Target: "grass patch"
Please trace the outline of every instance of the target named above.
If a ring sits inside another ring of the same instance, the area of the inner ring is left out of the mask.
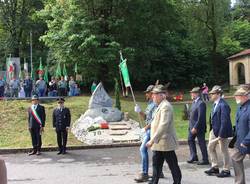
[[[31,139],[28,130],[27,114],[27,110],[30,105],[30,101],[22,101],[17,100],[15,101],[0,101],[0,148],[22,148],[31,147]],[[56,139],[56,134],[53,129],[52,124],[52,114],[53,110],[57,105],[56,101],[48,101],[40,103],[45,106],[47,116],[46,121],[45,131],[42,138],[43,142],[43,146],[57,146]],[[87,110],[88,106],[89,96],[82,96],[80,97],[67,98],[65,105],[71,110],[72,118],[72,124]],[[179,139],[186,139],[187,137],[188,121],[182,120],[184,104],[174,104],[174,116],[175,126],[177,131],[177,135]],[[121,101],[122,112],[128,112],[130,117],[135,120],[139,121],[138,115],[134,111],[134,104],[132,98],[122,98]],[[84,145],[76,139],[72,133],[69,133],[68,141],[68,145]],[[236,109],[236,105],[234,99],[227,100],[230,105],[232,110],[231,115],[232,120],[234,123]],[[136,95],[139,104],[144,110],[146,107],[146,103],[142,95]],[[207,105],[207,122],[209,119],[209,115],[211,107],[210,101]]]

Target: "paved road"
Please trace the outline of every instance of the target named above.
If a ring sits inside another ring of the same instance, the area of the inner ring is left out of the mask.
[[[111,184],[130,184],[135,183],[134,178],[140,169],[140,158],[138,154],[138,147],[128,147],[126,148],[98,149],[70,151],[67,155],[58,156],[55,152],[46,152],[39,156],[27,156],[26,154],[4,155],[6,161],[8,172],[8,178],[9,184]],[[181,146],[177,152],[178,157],[183,176],[183,184],[205,184],[209,183],[216,184],[233,184],[234,179],[232,177],[224,179],[220,179],[212,176],[206,176],[202,173],[208,168],[205,166],[199,166],[187,164],[185,161],[188,150],[187,146]],[[164,170],[165,178],[160,180],[160,184],[172,184],[172,180],[167,166],[164,163]],[[247,179],[247,183],[250,183],[250,159],[245,160]],[[151,167],[149,172],[152,172]]]

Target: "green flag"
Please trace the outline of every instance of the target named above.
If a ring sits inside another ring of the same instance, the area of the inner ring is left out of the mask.
[[[34,81],[36,78],[34,70],[32,70],[31,73],[31,79]]]
[[[66,81],[68,77],[68,76],[65,64],[64,65],[63,71],[63,75],[65,79]]]
[[[22,80],[23,78],[23,74],[21,69],[20,67],[19,75],[19,79]]]
[[[42,60],[40,56],[40,64],[38,69],[38,73],[39,77],[42,77],[44,73],[44,70],[42,64]]]
[[[77,75],[77,69],[78,71],[77,64],[77,63],[75,63],[74,71]]]
[[[5,72],[4,75],[3,79],[6,83],[7,79],[7,72]]]
[[[49,83],[48,74],[48,67],[46,65],[45,70],[44,77],[44,81],[47,83]]]
[[[59,78],[60,78],[62,74],[61,69],[60,63],[59,62],[56,70],[56,77]]]
[[[122,73],[123,78],[125,86],[127,87],[131,86],[130,79],[129,78],[128,67],[127,69],[126,59],[123,60],[121,57],[122,62],[119,64],[120,69]]]

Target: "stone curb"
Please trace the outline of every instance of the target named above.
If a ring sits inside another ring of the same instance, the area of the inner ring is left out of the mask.
[[[141,143],[114,143],[116,144],[98,145],[92,145],[74,146],[68,146],[67,149],[70,150],[82,150],[99,149],[115,148],[128,147],[136,147],[140,146]],[[1,155],[8,154],[25,153],[29,152],[32,148],[8,148],[4,149],[0,149],[0,153]],[[58,151],[58,147],[54,147],[54,146],[52,147],[44,147],[40,150],[43,152]],[[180,144],[178,145],[187,145],[187,140],[181,140],[177,142]]]

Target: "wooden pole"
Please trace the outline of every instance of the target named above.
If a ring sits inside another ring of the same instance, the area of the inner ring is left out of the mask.
[[[139,122],[140,128],[141,128],[145,127],[145,124],[141,117],[139,113],[138,112]],[[133,90],[131,85],[129,86],[130,88],[133,100],[135,105],[137,104]]]
[[[122,79],[120,67],[119,68],[120,81],[122,90],[123,98],[125,95],[123,83],[123,80]]]

